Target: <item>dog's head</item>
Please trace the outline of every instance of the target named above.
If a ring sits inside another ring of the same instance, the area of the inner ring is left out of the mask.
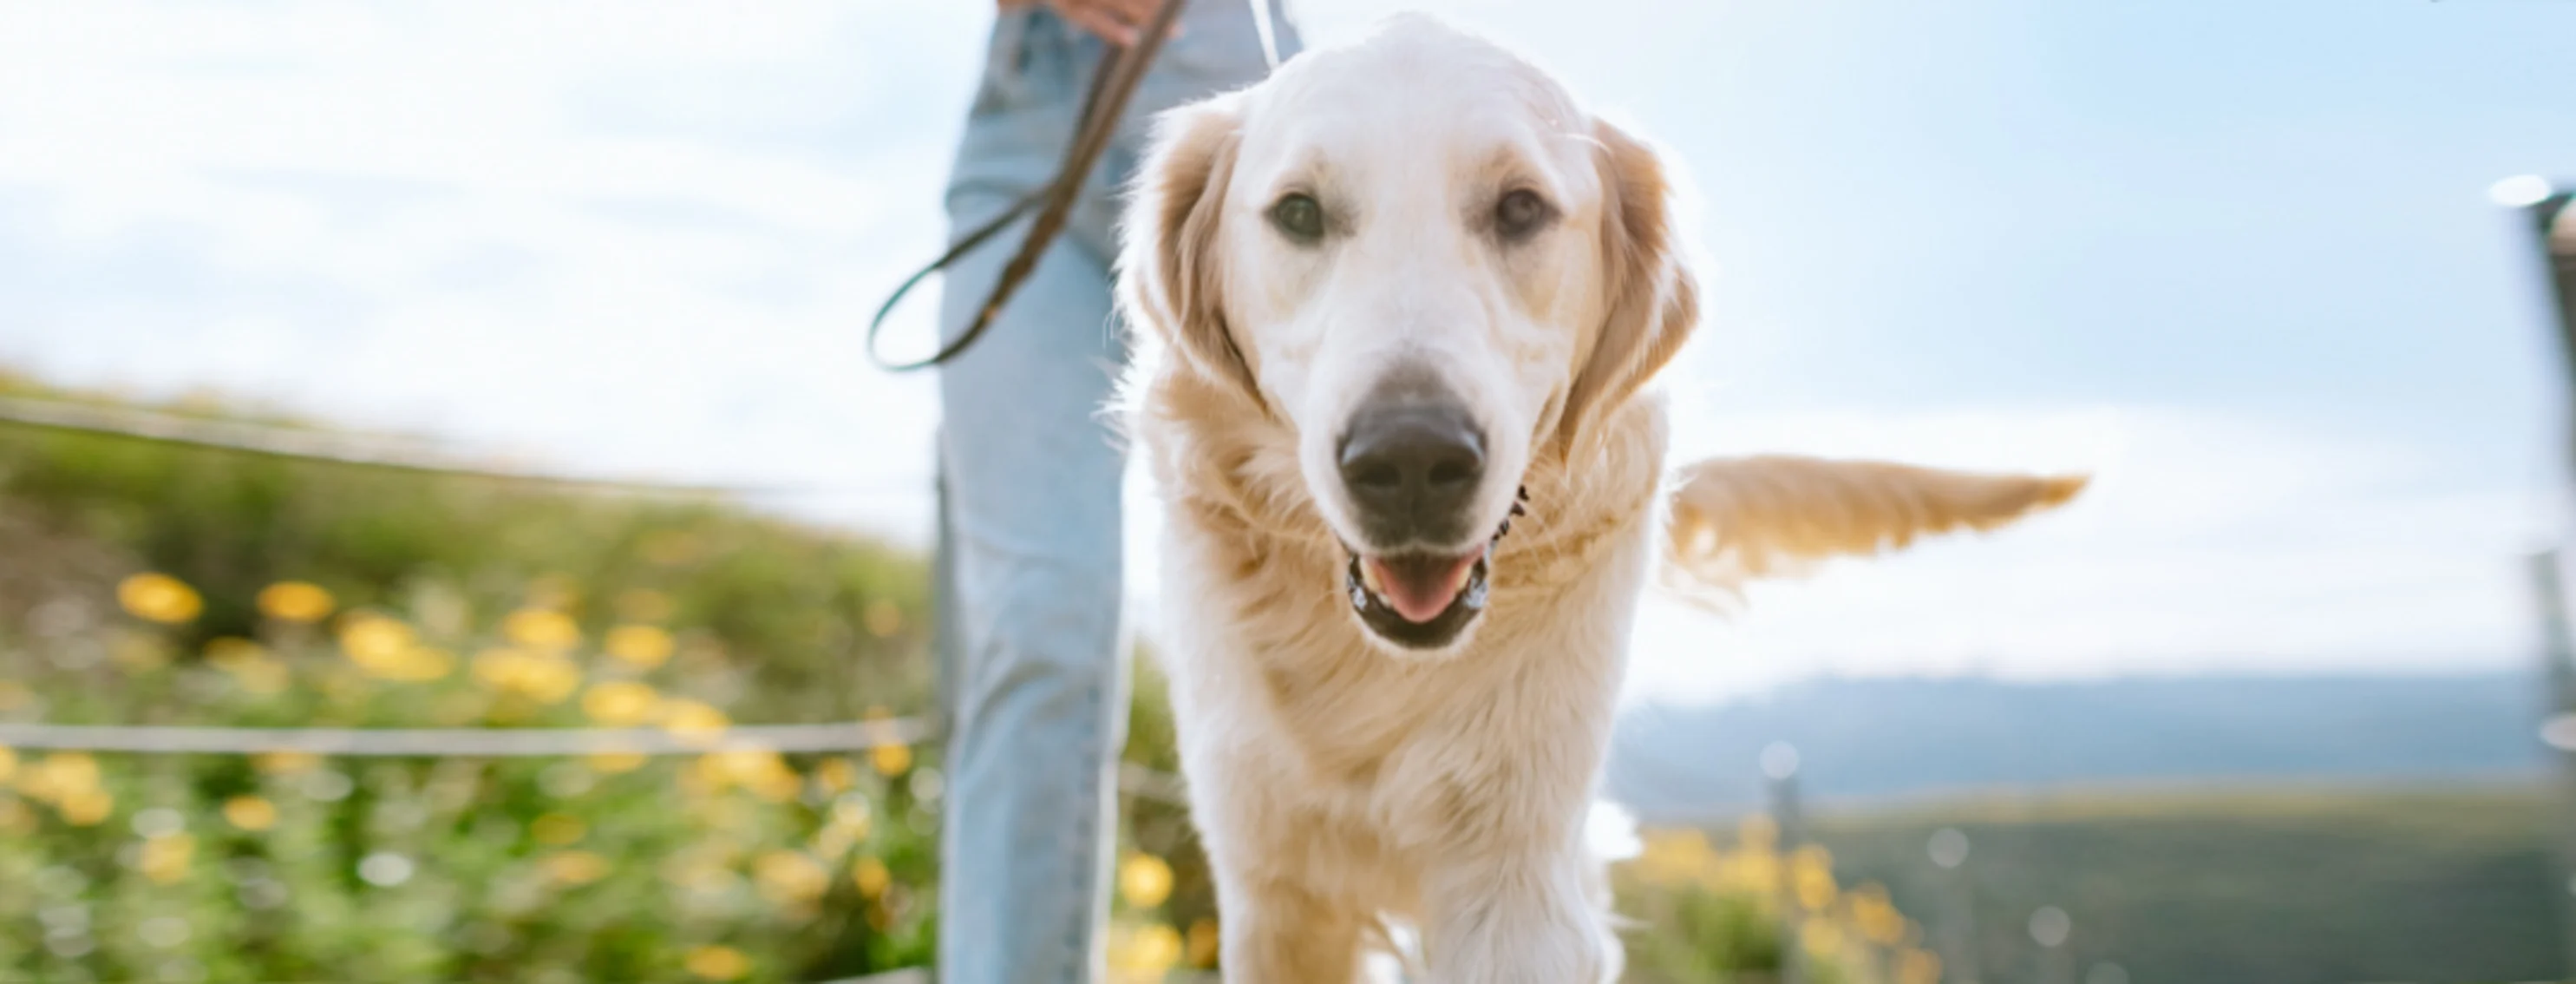
[[[1420,17],[1398,17],[1360,44],[1297,57],[1260,85],[1167,113],[1139,178],[1120,262],[1128,316],[1161,336],[1172,357],[1167,371],[1192,374],[1292,433],[1303,489],[1350,554],[1345,589],[1368,633],[1397,650],[1441,651],[1460,645],[1484,608],[1491,546],[1510,515],[1533,460],[1578,446],[1672,356],[1695,322],[1695,284],[1674,241],[1663,165],[1646,145],[1583,110],[1552,80],[1508,52]]]

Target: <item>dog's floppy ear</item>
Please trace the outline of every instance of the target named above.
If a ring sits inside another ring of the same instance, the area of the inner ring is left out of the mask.
[[[1595,420],[1623,403],[1676,354],[1698,320],[1698,285],[1677,242],[1671,195],[1662,163],[1651,148],[1608,122],[1595,122],[1593,136],[1599,147],[1597,161],[1603,193],[1601,248],[1605,269],[1605,319],[1596,331],[1567,392],[1558,422],[1559,438],[1570,445]]]
[[[1120,278],[1130,318],[1151,326],[1190,370],[1258,399],[1255,381],[1226,321],[1221,291],[1224,274],[1216,260],[1222,204],[1235,161],[1241,121],[1238,99],[1221,96],[1174,110],[1158,118],[1149,151],[1139,170],[1123,230]]]
[[[2040,476],[1960,472],[1892,463],[1770,455],[1705,460],[1682,472],[1671,498],[1670,549],[1667,585],[1705,602],[1731,598],[1746,580],[1801,572],[1808,563],[1838,555],[1868,555],[1910,544],[1916,537],[1961,529],[1990,530],[2075,497],[2089,481],[2085,476]]]

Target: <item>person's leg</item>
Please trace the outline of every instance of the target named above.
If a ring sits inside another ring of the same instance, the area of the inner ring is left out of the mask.
[[[1114,812],[1109,780],[1125,717],[1121,628],[1120,485],[1123,460],[1096,414],[1109,392],[1116,352],[1101,329],[1109,311],[1103,264],[1074,245],[1058,245],[983,340],[943,370],[941,455],[948,489],[953,692],[943,873],[942,980],[956,984],[1085,981],[1093,973]],[[959,289],[992,279],[953,275]]]
[[[1109,264],[1117,191],[1136,161],[1145,117],[1172,104],[1258,79],[1265,70],[1241,3],[1203,0],[1187,8],[1187,33],[1167,47],[1066,230],[983,338],[942,369],[940,622],[951,775],[944,816],[939,973],[943,984],[1074,984],[1099,976],[1115,815],[1115,765],[1127,712],[1122,613],[1120,485],[1124,462],[1100,416],[1124,352],[1111,313]],[[1103,46],[1040,9],[1003,13],[948,191],[954,230],[970,230],[1053,177]],[[1024,222],[953,265],[943,282],[942,338],[954,337],[984,300],[1024,233]],[[1296,51],[1296,36],[1281,18],[1283,55]]]
[[[1100,417],[1121,353],[1111,325],[1107,260],[1074,238],[1060,239],[981,340],[942,368],[941,462],[947,587],[942,628],[951,631],[949,782],[945,805],[939,967],[944,984],[1071,984],[1093,980],[1098,973],[1115,807],[1111,782],[1125,718],[1121,624],[1121,456]],[[1046,178],[1062,140],[1047,131],[1070,123],[1086,68],[1051,19],[1020,21],[1019,50],[996,50],[1013,75],[986,83],[951,192],[951,217],[963,231]],[[952,267],[943,284],[942,326],[952,337],[982,303],[1022,234],[1014,229]]]

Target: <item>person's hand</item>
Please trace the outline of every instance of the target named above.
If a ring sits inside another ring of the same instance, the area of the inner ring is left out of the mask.
[[[997,0],[1004,10],[1043,3],[1067,21],[1114,44],[1133,46],[1159,6],[1161,0]],[[1179,33],[1177,22],[1172,30],[1175,37]]]

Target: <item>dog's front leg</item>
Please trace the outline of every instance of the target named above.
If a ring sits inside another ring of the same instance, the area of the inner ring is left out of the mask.
[[[1432,872],[1425,894],[1432,907],[1425,940],[1431,981],[1440,984],[1601,984],[1610,980],[1621,962],[1601,913],[1591,901],[1578,853],[1566,848],[1530,849],[1505,853],[1463,852]]]
[[[1354,915],[1323,903],[1312,894],[1290,883],[1218,878],[1221,924],[1221,972],[1226,984],[1352,984],[1361,972],[1360,952],[1361,924]]]

